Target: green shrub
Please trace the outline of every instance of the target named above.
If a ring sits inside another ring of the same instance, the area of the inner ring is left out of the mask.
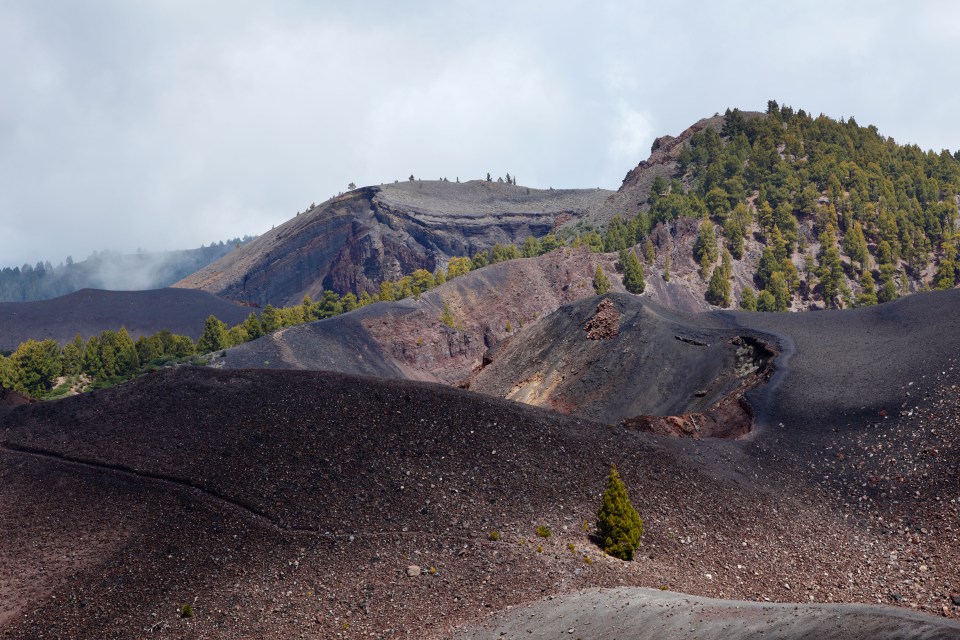
[[[593,286],[597,295],[603,295],[609,292],[610,288],[610,282],[600,265],[597,265],[593,281]]]
[[[597,513],[597,533],[602,549],[609,555],[625,560],[632,560],[639,545],[643,529],[641,518],[629,499],[626,488],[614,464],[608,477],[607,486],[602,498],[602,503]]]
[[[495,530],[491,530],[488,535],[488,539],[491,541],[499,541],[501,537],[499,531]]]
[[[538,526],[536,530],[537,536],[543,538],[547,538],[551,537],[552,533],[549,527],[545,526]]]
[[[456,328],[456,323],[451,309],[448,303],[444,301],[441,315],[440,319],[443,324],[448,327],[452,328]]]
[[[181,618],[192,618],[195,614],[193,607],[188,603],[181,606],[179,611]]]

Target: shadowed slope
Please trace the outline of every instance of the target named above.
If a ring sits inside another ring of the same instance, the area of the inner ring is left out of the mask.
[[[672,415],[705,409],[738,386],[747,373],[753,373],[762,362],[745,369],[739,353],[738,334],[718,317],[707,315],[682,315],[628,294],[612,294],[603,298],[610,301],[616,317],[614,331],[604,338],[593,339],[587,329],[599,312],[596,297],[565,305],[525,333],[497,349],[489,358],[493,361],[471,378],[470,389],[607,422],[645,414]],[[775,340],[753,330],[744,332],[753,339]]]
[[[786,374],[781,378],[783,382],[769,390],[770,421],[789,422],[804,430],[818,430],[855,417],[875,418],[882,409],[892,413],[897,411],[901,388],[908,382],[919,384],[924,377],[941,371],[960,349],[960,289],[910,295],[890,303],[859,309],[798,314],[742,313],[719,314],[731,319],[736,325],[775,334],[784,339]]]
[[[117,330],[124,325],[134,339],[142,335],[150,335],[164,329],[196,339],[202,334],[205,319],[212,314],[230,325],[242,322],[251,310],[204,292],[179,289],[160,289],[148,291],[111,291],[85,289],[61,297],[42,301],[14,303],[0,303],[0,350],[12,350],[28,339],[53,339],[64,345],[78,333],[85,339],[104,330]]]

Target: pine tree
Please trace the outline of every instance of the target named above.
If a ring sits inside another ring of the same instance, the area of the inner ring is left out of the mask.
[[[521,255],[526,258],[537,257],[542,253],[540,240],[532,236],[528,236],[525,241],[521,249]]]
[[[447,301],[444,301],[442,310],[440,318],[441,322],[446,326],[451,328],[455,327],[455,319],[453,315],[452,311]]]
[[[454,257],[449,260],[446,279],[450,280],[470,272],[472,264],[470,259],[466,257]]]
[[[644,272],[641,264],[635,253],[629,250],[625,250],[620,254],[622,255],[621,262],[624,274],[623,279],[624,286],[630,293],[639,294],[643,292],[645,288]]]
[[[203,332],[197,343],[197,349],[198,353],[203,354],[223,349],[229,347],[229,338],[226,325],[214,316],[210,315],[206,320]]]
[[[873,277],[869,270],[864,270],[860,283],[862,291],[857,297],[857,306],[862,307],[876,305],[878,302],[878,298]]]
[[[773,294],[766,290],[762,290],[757,297],[757,311],[766,312],[773,312],[777,310],[776,300]]]
[[[786,280],[782,272],[778,271],[771,275],[770,283],[767,289],[773,295],[775,302],[775,310],[782,312],[788,310],[791,298],[790,292],[787,285]]]
[[[852,227],[848,231],[843,240],[843,251],[853,260],[859,263],[861,269],[866,268],[869,253],[866,240],[860,222],[854,221]]]
[[[743,251],[744,231],[742,226],[735,216],[731,216],[726,221],[724,225],[724,233],[726,236],[728,249],[733,256],[739,259],[743,256]]]
[[[753,289],[748,287],[743,290],[740,304],[740,308],[745,311],[757,311],[757,299]]]
[[[116,375],[124,377],[132,376],[139,369],[140,363],[135,344],[124,327],[122,327],[116,335],[116,354],[117,368]]]
[[[278,310],[273,305],[269,304],[262,310],[261,319],[264,333],[270,333],[281,328],[282,322]],[[198,340],[198,350],[200,348]]]
[[[639,545],[643,529],[642,521],[638,513],[631,503],[625,486],[620,477],[615,465],[613,465],[607,480],[607,487],[602,497],[602,503],[597,513],[597,533],[603,551],[612,556],[625,560],[632,560]]]
[[[773,247],[767,246],[763,248],[758,266],[757,275],[761,283],[765,288],[768,284],[772,273],[781,270],[781,266],[779,260],[777,259]]]
[[[52,388],[54,382],[62,371],[62,361],[60,345],[55,341],[51,339],[40,341],[30,339],[20,344],[17,349],[10,357],[14,373],[14,385],[17,390],[36,396]]]
[[[11,389],[15,386],[16,372],[15,367],[11,359],[0,355],[0,389]]]
[[[359,304],[357,297],[351,292],[349,292],[340,299],[341,308],[343,313],[349,312],[357,308]],[[442,269],[437,271],[442,274]]]
[[[550,233],[543,237],[541,241],[541,253],[547,253],[560,247],[562,244],[558,238],[554,234]]]
[[[648,265],[652,265],[655,261],[655,252],[653,243],[651,238],[647,237],[645,244],[644,249],[645,260]]]
[[[597,265],[593,281],[593,286],[597,295],[603,295],[610,291],[610,282],[600,265]]]
[[[706,300],[713,305],[725,307],[729,306],[729,282],[724,276],[724,271],[722,266],[718,266],[713,269],[706,294]]]
[[[91,336],[87,342],[83,352],[82,365],[82,372],[95,379],[100,379],[104,377],[103,363],[101,359],[101,345],[99,336]]]
[[[878,294],[878,301],[881,303],[889,302],[898,299],[898,294],[896,284],[894,281],[894,267],[890,264],[881,264],[880,268],[881,282],[881,288]]]
[[[255,312],[250,312],[242,324],[247,334],[249,340],[254,340],[264,335],[264,329],[263,324],[257,316]]]
[[[701,223],[699,233],[694,246],[694,252],[697,260],[701,262],[702,268],[705,264],[709,268],[716,260],[718,256],[718,250],[716,237],[713,224],[710,220],[705,220]],[[705,270],[700,274],[705,277]]]
[[[940,263],[936,274],[934,278],[934,288],[938,290],[945,290],[950,289],[955,285],[956,268],[953,260],[944,258]]]
[[[82,337],[78,333],[73,340],[65,345],[62,350],[63,360],[63,374],[66,376],[75,376],[80,374],[82,366],[82,358],[85,345]]]

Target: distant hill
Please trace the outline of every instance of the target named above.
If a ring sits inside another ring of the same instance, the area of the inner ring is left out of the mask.
[[[205,319],[211,314],[230,324],[241,323],[252,310],[204,292],[169,288],[149,291],[109,291],[86,289],[53,299],[33,302],[0,303],[0,351],[13,351],[20,343],[30,339],[42,340],[50,338],[64,345],[78,333],[85,339],[104,330],[117,330],[124,325],[134,340],[141,335],[151,335],[163,329],[196,339],[202,334]]]
[[[656,138],[649,157],[628,172],[619,190],[539,190],[496,182],[413,181],[358,189],[313,208],[176,284],[256,304],[295,305],[305,294],[315,298],[324,290],[376,293],[380,283],[422,268],[434,271],[454,255],[468,255],[551,233],[565,243],[592,236],[590,245],[611,252],[632,248],[647,260],[648,281],[662,301],[677,309],[702,310],[712,306],[786,310],[867,306],[923,290],[953,288],[960,280],[958,245],[960,186],[960,152],[927,152],[882,136],[875,126],[860,126],[854,118],[836,120],[770,102],[766,113],[731,110],[699,121],[678,135]]]
[[[319,205],[264,234],[256,240],[178,282],[173,286],[200,289],[232,299],[259,304],[287,305],[299,303],[306,294],[317,300],[324,290],[376,294],[382,281],[396,279],[422,267],[432,272],[445,265],[450,257],[471,255],[499,244],[522,243],[528,236],[543,237],[568,220],[575,220],[601,205],[612,192],[596,189],[566,190],[541,190],[497,182],[409,181],[357,189]]]
[[[86,288],[129,291],[157,289],[168,286],[252,240],[250,236],[217,243],[196,249],[129,254],[107,251],[95,253],[85,260],[76,262],[69,258],[58,266],[45,262],[0,270],[0,302],[20,302],[50,299]]]
[[[682,307],[739,306],[746,291],[763,298],[761,310],[791,310],[867,306],[926,289],[948,289],[960,282],[960,271],[957,267],[960,152],[926,152],[914,145],[902,145],[880,134],[875,126],[860,126],[854,118],[837,120],[769,102],[767,113],[729,111],[724,115],[701,120],[676,137],[664,136],[655,140],[650,157],[628,173],[617,193],[583,220],[606,229],[605,250],[613,251],[638,245],[638,251],[654,255],[647,272],[664,277],[686,289],[687,295],[672,294]],[[707,288],[726,251],[730,253],[730,268],[718,275],[718,284],[731,283],[728,300],[709,299]]]

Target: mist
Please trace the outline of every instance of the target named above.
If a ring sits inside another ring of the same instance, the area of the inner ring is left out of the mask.
[[[212,244],[197,249],[148,253],[143,251],[131,254],[107,251],[96,252],[83,261],[75,262],[70,258],[56,266],[44,261],[33,265],[26,263],[21,267],[0,269],[0,302],[16,302],[49,299],[87,288],[121,291],[150,290],[169,286],[250,241],[251,236]]]
[[[954,26],[960,23],[960,5],[943,1],[906,5],[811,0],[765,6],[739,1],[665,3],[561,0],[555,3],[428,1],[411,6],[378,1],[348,4],[328,1],[94,2],[12,0],[0,5],[0,220],[0,267],[105,249],[126,252],[140,246],[151,252],[195,247],[211,239],[261,233],[291,218],[309,202],[321,202],[355,183],[360,186],[417,177],[460,176],[461,181],[509,172],[530,187],[618,187],[624,175],[646,157],[655,136],[676,135],[697,120],[732,107],[762,111],[769,99],[814,113],[876,125],[882,134],[935,151],[960,147],[955,115],[960,109]]]

